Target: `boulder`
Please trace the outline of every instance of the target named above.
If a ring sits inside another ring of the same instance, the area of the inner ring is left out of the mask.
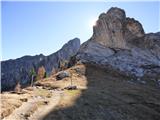
[[[77,86],[68,86],[63,89],[70,90],[76,90],[77,88]]]
[[[62,71],[58,73],[56,77],[57,80],[62,80],[63,78],[70,77],[70,73],[66,71]]]

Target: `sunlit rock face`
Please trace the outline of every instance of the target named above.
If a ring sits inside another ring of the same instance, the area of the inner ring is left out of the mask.
[[[111,71],[116,71],[120,73],[121,74],[131,77],[135,79],[144,79],[149,82],[148,83],[156,85],[158,85],[158,81],[160,80],[160,32],[154,33],[149,33],[145,34],[142,25],[138,21],[133,18],[130,18],[126,17],[125,11],[119,8],[115,8],[108,9],[110,10],[106,13],[102,13],[97,21],[97,23],[93,28],[93,34],[91,38],[86,42],[82,44],[78,53],[76,57],[78,62],[79,61],[80,61],[84,63],[90,63],[98,65],[102,67],[104,67]]]
[[[126,18],[126,14],[125,14],[124,10],[123,10],[119,8],[112,8],[106,13],[102,13],[99,17],[99,18],[96,23],[96,24],[93,28],[93,35],[91,39],[107,47],[116,48],[121,48],[125,49],[130,47],[127,45],[129,40],[139,38],[144,36],[144,31],[141,24],[137,21],[132,18]]]

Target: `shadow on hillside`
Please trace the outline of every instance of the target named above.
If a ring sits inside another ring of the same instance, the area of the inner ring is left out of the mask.
[[[58,109],[52,111],[42,119],[45,120],[144,120],[159,120],[160,116],[160,101],[159,103],[160,97],[159,90],[155,88],[148,87],[144,85],[140,85],[132,83],[127,82],[129,78],[126,78],[117,74],[111,73],[108,71],[104,69],[97,68],[96,66],[90,65],[86,65],[86,72],[85,74],[88,80],[87,89],[82,91],[82,93],[80,97],[76,99],[75,103],[71,106],[66,108],[56,108]]]

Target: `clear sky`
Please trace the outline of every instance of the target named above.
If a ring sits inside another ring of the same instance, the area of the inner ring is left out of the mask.
[[[63,45],[71,39],[76,37],[80,38],[82,43],[90,38],[92,34],[92,24],[98,17],[100,13],[105,12],[111,7],[119,7],[125,9],[127,16],[132,17],[140,21],[142,24],[146,33],[151,32],[155,32],[160,31],[159,21],[160,21],[159,17],[160,15],[159,11],[160,3],[158,2],[2,2],[2,45],[2,60],[13,59],[27,55],[32,55],[41,54],[48,55],[55,52],[60,49]]]

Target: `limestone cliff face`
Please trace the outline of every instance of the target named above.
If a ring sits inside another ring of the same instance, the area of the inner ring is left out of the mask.
[[[79,61],[80,61],[84,63],[90,63],[98,65],[102,67],[104,67],[111,71],[115,71],[127,76],[132,77],[139,80],[140,79],[144,79],[150,83],[151,84],[158,85],[160,81],[160,32],[155,33],[151,33],[145,34],[142,25],[136,20],[135,19],[126,17],[125,11],[119,8],[112,8],[106,13],[102,13],[97,21],[97,23],[93,28],[93,34],[91,38],[86,42],[82,44],[78,53],[76,57],[78,62]]]
[[[132,18],[127,18],[125,13],[124,10],[123,10],[119,8],[111,8],[107,13],[103,13],[100,15],[98,20],[96,26],[93,27],[93,35],[91,39],[92,40],[97,42],[107,47],[116,48],[129,49],[128,42],[131,40],[139,38],[144,36],[144,31],[141,24],[137,21]]]
[[[47,74],[50,75],[52,71],[59,69],[59,63],[65,61],[69,61],[71,57],[72,56],[76,54],[80,46],[80,41],[78,38],[74,38],[76,39],[71,40],[63,46],[60,50],[55,53],[51,54],[52,55],[46,56],[42,55],[42,54],[34,56],[26,56],[13,60],[2,61],[1,66],[2,67],[1,72],[1,81],[2,91],[5,90],[13,89],[15,86],[17,81],[19,81],[21,85],[25,85],[30,84],[31,80],[31,76],[30,73],[31,69],[34,69],[36,73],[37,72],[39,67],[44,66],[45,69]]]

